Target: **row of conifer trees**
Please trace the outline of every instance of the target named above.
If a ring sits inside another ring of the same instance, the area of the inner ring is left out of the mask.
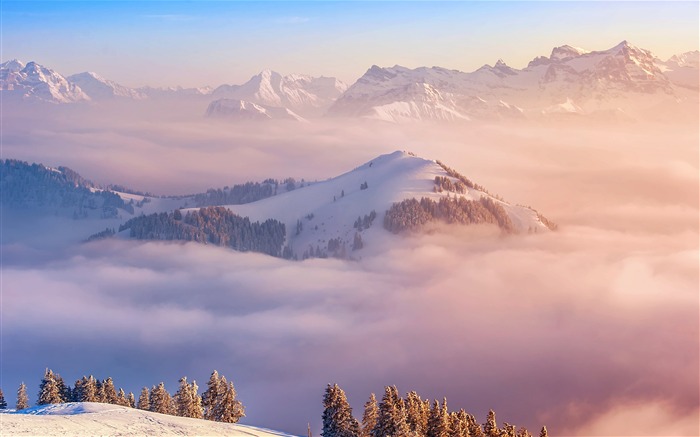
[[[467,413],[462,409],[450,412],[447,407],[447,400],[443,398],[443,402],[424,400],[414,391],[409,392],[403,399],[395,386],[385,387],[385,392],[381,402],[377,403],[375,395],[371,394],[369,400],[365,403],[362,421],[355,419],[344,392],[337,384],[328,384],[323,399],[323,437],[533,437],[524,426],[516,430],[516,426],[504,422],[502,428],[498,427],[494,410],[490,410],[485,423],[481,426],[473,415]],[[543,426],[539,437],[547,437],[547,428]]]
[[[150,389],[143,387],[137,402],[133,393],[126,394],[121,388],[117,391],[111,377],[100,381],[91,375],[77,380],[73,387],[68,386],[62,377],[47,368],[40,384],[37,400],[37,405],[55,404],[69,402],[95,402],[112,404],[183,417],[202,418],[209,420],[236,424],[245,414],[244,406],[237,398],[237,394],[233,384],[214,369],[207,384],[207,388],[200,397],[196,380],[189,384],[186,377],[180,378],[178,391],[172,397],[162,382]],[[17,392],[16,410],[30,408],[26,385],[22,382]],[[8,408],[2,390],[0,390],[0,409]]]

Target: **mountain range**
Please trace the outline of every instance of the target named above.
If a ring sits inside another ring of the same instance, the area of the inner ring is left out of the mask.
[[[375,119],[392,122],[423,120],[434,121],[455,121],[533,118],[568,115],[587,115],[626,118],[642,118],[662,108],[697,106],[699,84],[698,77],[699,51],[675,55],[664,62],[649,51],[624,41],[607,50],[591,51],[566,45],[554,48],[549,56],[538,56],[522,69],[510,67],[502,60],[469,73],[438,67],[409,68],[398,66],[384,68],[374,65],[350,87],[335,78],[300,75],[282,75],[267,69],[241,85],[221,85],[215,88],[128,88],[89,72],[65,76],[32,61],[26,65],[16,59],[0,64],[0,87],[4,96],[14,100],[64,103],[97,102],[110,99],[127,99],[134,100],[195,97],[209,104],[203,111],[207,116],[230,119],[284,119],[303,120],[325,116]]]

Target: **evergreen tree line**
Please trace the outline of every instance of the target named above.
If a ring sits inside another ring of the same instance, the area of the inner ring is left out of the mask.
[[[371,394],[369,400],[365,403],[362,421],[358,421],[353,415],[345,393],[337,384],[328,384],[323,399],[324,410],[322,415],[323,427],[321,435],[325,437],[532,437],[531,433],[524,427],[517,429],[515,425],[504,422],[502,428],[497,425],[495,412],[490,410],[484,423],[480,425],[474,416],[461,409],[457,411],[449,411],[446,398],[441,402],[424,400],[414,391],[409,392],[403,399],[394,385],[386,387],[381,402],[377,403],[375,395]],[[540,437],[547,437],[547,430],[544,426],[539,433]]]
[[[36,405],[56,404],[68,402],[91,402],[106,403],[183,417],[200,418],[220,422],[235,423],[245,416],[245,408],[238,398],[233,382],[228,381],[215,370],[211,375],[204,393],[200,396],[196,382],[188,383],[186,376],[180,379],[178,391],[173,396],[166,390],[163,381],[149,389],[143,388],[137,401],[131,392],[127,395],[121,387],[117,392],[112,377],[102,380],[97,379],[91,375],[77,380],[73,387],[68,386],[62,377],[47,368],[40,384]],[[22,382],[17,392],[16,410],[30,408],[26,385]],[[0,388],[0,409],[6,409],[8,405]]]
[[[481,191],[501,200],[500,196],[492,194],[484,187],[472,181],[466,177],[455,170],[449,167],[440,161],[438,159],[436,162],[439,166],[443,168],[448,175],[449,176],[458,180],[462,184],[467,187]],[[452,191],[451,189],[447,191]],[[437,185],[437,179],[436,182]]]
[[[193,241],[229,247],[241,251],[251,251],[265,253],[277,257],[281,256],[286,234],[285,225],[277,220],[269,219],[263,222],[251,222],[249,218],[239,216],[224,207],[206,207],[196,211],[189,211],[183,216],[179,210],[169,213],[156,213],[132,218],[119,227],[119,232],[129,229],[131,238],[146,240],[172,240]]]
[[[0,161],[0,190],[3,194],[1,200],[3,205],[24,207],[33,206],[63,208],[74,208],[74,218],[87,217],[89,210],[99,210],[102,218],[111,218],[119,216],[117,209],[122,209],[133,214],[134,208],[132,202],[126,203],[123,199],[113,192],[99,189],[95,184],[83,178],[76,172],[66,167],[59,167],[55,170],[39,164],[29,164],[23,161],[7,159]]]
[[[478,224],[482,223],[497,224],[504,232],[514,232],[515,228],[507,213],[503,207],[491,198],[482,197],[478,200],[468,200],[462,197],[450,198],[443,197],[436,201],[423,197],[420,201],[414,198],[393,204],[386,213],[384,220],[384,227],[395,234],[407,230],[414,230],[431,221],[442,221],[450,224],[454,223],[465,224]]]

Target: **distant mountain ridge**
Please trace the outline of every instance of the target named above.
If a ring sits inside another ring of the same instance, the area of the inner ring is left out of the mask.
[[[128,88],[90,72],[65,77],[34,62],[25,65],[16,59],[0,64],[0,86],[3,96],[18,100],[67,104],[115,99],[134,100],[170,98],[204,100],[209,99],[208,108],[201,108],[204,115],[242,120],[307,119],[324,116],[374,119],[399,123],[419,120],[445,122],[552,117],[563,115],[617,117],[629,119],[662,113],[682,105],[691,108],[698,103],[699,51],[676,54],[664,62],[647,50],[623,41],[610,49],[593,51],[566,45],[553,48],[549,56],[537,56],[523,69],[513,68],[500,59],[493,65],[485,65],[470,73],[438,67],[407,68],[399,66],[384,68],[374,65],[350,87],[335,78],[294,74],[285,76],[270,70],[264,70],[241,85],[221,85],[215,88]]]
[[[447,121],[486,118],[507,118],[527,116],[542,116],[556,112],[552,108],[565,108],[567,113],[588,114],[603,110],[634,111],[640,103],[655,104],[659,101],[670,101],[689,96],[682,87],[692,88],[692,81],[674,74],[680,69],[685,69],[686,77],[694,72],[695,86],[697,90],[697,51],[675,56],[665,62],[658,59],[650,52],[623,41],[614,47],[603,51],[590,51],[566,45],[554,48],[549,57],[541,56],[534,59],[522,70],[512,68],[500,59],[492,66],[486,65],[470,73],[436,67],[411,69],[399,66],[384,68],[373,66],[339,98],[329,110],[329,115],[371,118],[394,122],[413,120]]]

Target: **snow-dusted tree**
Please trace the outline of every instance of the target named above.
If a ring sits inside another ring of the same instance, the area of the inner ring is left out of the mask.
[[[116,405],[120,405],[120,401],[112,379],[111,377],[106,378],[108,379],[102,381],[102,391],[103,395],[102,402]]]
[[[517,437],[516,434],[516,426],[510,424],[506,422],[503,423],[503,428],[501,431],[500,435],[503,437]]]
[[[53,371],[47,368],[40,384],[37,405],[55,404],[64,402],[64,399]]]
[[[150,408],[150,396],[149,391],[147,387],[143,387],[141,392],[139,398],[137,405],[137,408],[143,410],[149,410]]]
[[[407,395],[405,400],[406,418],[409,429],[414,435],[425,436],[427,431],[427,425],[430,408],[428,403],[423,401],[415,391],[411,391]]]
[[[521,427],[517,432],[516,436],[519,437],[532,437],[532,435],[525,427]]]
[[[222,383],[221,392],[214,409],[215,420],[227,423],[236,423],[243,417],[245,417],[245,412],[242,404],[236,397],[236,391],[232,382],[228,382],[226,386],[226,379],[222,377],[221,381]]]
[[[429,416],[426,437],[449,437],[450,431],[449,415],[447,409],[446,399],[443,399],[442,405],[436,400],[435,400]]]
[[[60,394],[62,401],[60,402],[71,402],[73,395],[71,387],[67,385],[62,377],[58,374],[54,372],[54,378],[56,382],[57,388]]]
[[[125,391],[121,387],[117,395],[118,403],[118,405],[125,406],[129,406],[128,400],[127,400]]]
[[[352,416],[352,409],[349,404],[344,391],[336,384],[332,385],[328,384],[325,392],[323,401],[324,409],[322,417],[323,421],[323,429],[321,435],[324,437],[358,437],[360,433],[359,422]]]
[[[362,422],[360,437],[370,437],[372,429],[375,427],[378,417],[378,407],[375,395],[374,393],[371,393],[369,400],[364,404],[364,410]]]
[[[202,411],[201,402],[198,394],[197,393],[198,388],[195,382],[189,384],[186,377],[184,377],[179,380],[180,385],[178,390],[175,395],[176,414],[183,417],[202,418]]]
[[[0,409],[5,410],[3,409],[7,409],[7,403],[4,397],[4,394],[1,388],[0,390]]]
[[[158,386],[153,386],[149,396],[150,400],[150,404],[149,411],[165,414],[170,414],[172,411],[172,403],[170,395],[165,388],[163,382],[159,382]]]
[[[385,393],[379,406],[379,414],[376,426],[372,431],[372,437],[400,437],[408,435],[409,431],[406,419],[405,409],[403,401],[399,395],[396,386],[386,386]]]
[[[540,437],[548,437],[548,434],[546,426],[543,426],[540,433]]]
[[[489,410],[487,417],[487,421],[483,425],[484,433],[486,437],[500,437],[500,431],[497,425],[495,412],[493,410]]]
[[[19,387],[17,391],[17,396],[16,409],[21,410],[29,407],[29,402],[25,384],[26,383],[22,382]]]
[[[136,401],[133,392],[129,392],[128,396],[127,397],[127,405],[132,408],[135,408],[136,406]]]
[[[214,410],[221,391],[221,379],[217,371],[215,369],[212,373],[208,382],[206,391],[202,394],[202,404],[204,411],[204,418],[208,420],[215,420]]]
[[[467,419],[470,437],[484,437],[484,434],[481,427],[474,416],[470,414],[467,414]]]
[[[466,412],[462,409],[458,412],[454,412],[450,414],[450,437],[470,437],[469,424]]]

